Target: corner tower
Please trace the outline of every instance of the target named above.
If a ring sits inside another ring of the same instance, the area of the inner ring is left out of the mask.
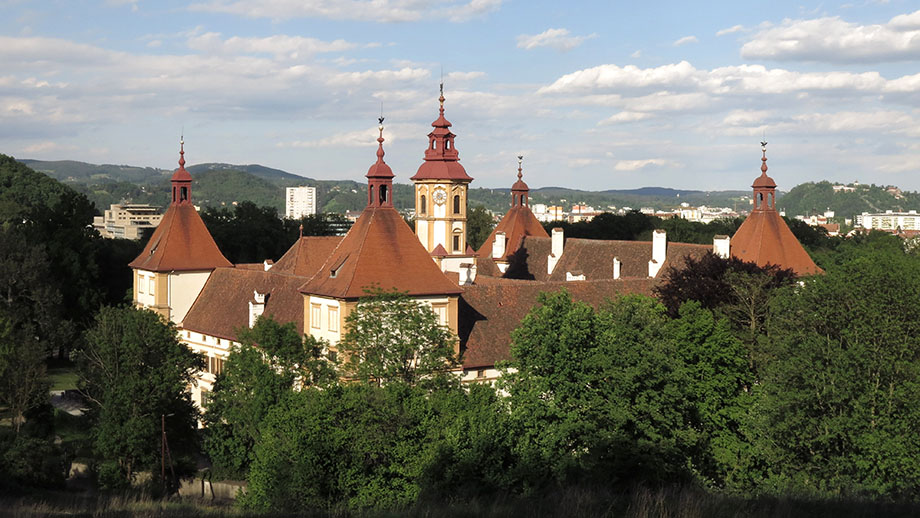
[[[193,205],[191,195],[192,177],[184,167],[184,141],[180,141],[180,152],[179,167],[171,178],[171,202],[159,225],[140,255],[128,264],[133,270],[134,303],[136,307],[150,309],[175,323],[180,324],[213,270],[219,267],[229,267],[233,266],[221,253]]]
[[[443,82],[441,88],[439,116],[431,125],[435,128],[428,136],[429,142],[424,157],[424,162],[412,178],[415,189],[415,230],[419,240],[428,252],[437,254],[439,257],[470,256],[467,252],[467,201],[468,187],[473,178],[468,176],[463,166],[459,162],[459,155],[454,142],[456,136],[450,130],[451,124],[444,116]]]
[[[782,268],[791,269],[798,275],[809,275],[823,272],[813,261],[795,237],[775,208],[776,183],[767,173],[766,142],[761,142],[763,155],[760,175],[752,184],[754,199],[753,209],[732,238],[730,242],[730,252],[732,256],[747,262],[753,262],[761,266],[776,265]]]

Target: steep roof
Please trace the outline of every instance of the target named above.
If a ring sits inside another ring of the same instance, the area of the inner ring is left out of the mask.
[[[730,241],[731,254],[741,260],[755,263],[761,266],[772,264],[785,268],[790,268],[798,275],[809,275],[824,272],[813,261],[796,238],[776,210],[764,210],[762,211],[753,211],[745,220]]]
[[[390,206],[368,206],[322,266],[299,290],[303,293],[346,299],[354,299],[365,295],[365,288],[375,286],[407,292],[411,296],[449,294],[456,294],[461,291],[458,285],[447,278],[441,271],[398,212]]]
[[[276,321],[283,323],[294,322],[299,333],[303,333],[303,298],[298,289],[305,279],[301,277],[263,271],[232,268],[219,268],[212,272],[200,293],[182,322],[183,329],[236,341],[236,330],[248,327],[249,321],[249,302],[254,300],[254,291],[268,295],[263,314],[272,316]]]
[[[522,205],[515,205],[508,211],[477,252],[480,257],[491,257],[493,244],[497,232],[504,232],[506,241],[505,253],[497,259],[507,261],[522,245],[525,237],[532,236],[548,238],[547,232],[533,214],[529,207]]]
[[[276,273],[283,273],[308,278],[318,271],[342,240],[343,236],[301,236],[290,248],[274,265],[271,270]]]
[[[141,254],[128,265],[132,268],[158,272],[175,271],[208,270],[221,267],[233,266],[221,253],[193,205],[189,204],[171,204]]]
[[[547,291],[556,291],[565,288],[575,300],[582,301],[597,307],[614,296],[634,293],[651,295],[655,280],[646,278],[593,281],[551,282],[506,281],[466,287],[460,297],[458,333],[460,337],[463,367],[469,369],[495,366],[496,362],[510,359],[511,334],[536,303],[539,293]]]

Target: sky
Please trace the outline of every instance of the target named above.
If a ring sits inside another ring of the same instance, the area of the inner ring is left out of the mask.
[[[690,2],[466,0],[206,0],[179,2],[168,0],[0,0],[0,153],[26,158],[175,168],[182,133],[188,163],[217,162],[266,165],[313,178],[361,180],[376,158],[377,118],[383,113],[386,160],[402,183],[418,170],[438,108],[439,82],[444,81],[445,115],[451,122],[461,160],[476,187],[507,187],[516,180],[517,155],[524,155],[524,178],[532,188],[552,186],[599,190],[653,186],[707,190],[747,189],[760,172],[761,140],[766,139],[769,173],[783,191],[806,181],[860,182],[920,189],[920,2],[855,0],[848,2],[724,1]]]

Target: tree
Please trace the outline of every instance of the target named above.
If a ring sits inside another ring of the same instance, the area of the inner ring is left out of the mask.
[[[266,259],[278,260],[290,245],[291,241],[286,234],[284,223],[279,217],[276,209],[272,207],[260,207],[250,201],[244,201],[231,208],[208,208],[201,215],[204,222],[218,247],[227,259],[234,264],[262,262]]]
[[[916,499],[920,494],[920,346],[920,260],[881,248],[857,258],[846,264],[828,269],[826,274],[805,279],[802,285],[787,287],[775,301],[770,327],[771,360],[764,368],[761,432],[774,483],[780,488],[829,495],[866,495]]]
[[[474,250],[478,250],[482,245],[491,233],[495,226],[495,222],[491,213],[482,205],[476,205],[469,209],[467,215],[467,242]]]
[[[204,445],[219,475],[230,477],[245,477],[251,463],[253,447],[260,441],[262,423],[269,411],[293,390],[305,388],[315,384],[325,385],[335,379],[334,367],[322,356],[323,344],[310,337],[302,338],[292,323],[281,325],[270,317],[260,317],[252,329],[245,329],[238,332],[239,345],[234,346],[214,386],[204,418],[207,429]]]
[[[692,425],[693,409],[685,392],[687,381],[675,342],[667,336],[667,318],[664,307],[651,299],[635,296],[616,299],[597,313],[589,306],[575,301],[565,291],[540,294],[539,302],[512,334],[512,362],[505,366],[501,385],[510,394],[511,418],[517,439],[515,449],[521,463],[531,471],[524,486],[535,490],[551,480],[566,483],[583,476],[590,480],[598,476],[615,484],[638,478],[650,482],[680,479],[687,475],[684,470],[699,439]]]
[[[346,318],[346,332],[338,347],[344,357],[343,369],[346,376],[381,385],[390,382],[398,381],[413,384],[436,373],[442,372],[456,365],[458,361],[454,352],[457,339],[450,330],[439,324],[437,317],[429,307],[399,291],[385,291],[378,288],[368,291]]]
[[[94,451],[101,461],[100,480],[106,486],[128,485],[139,471],[150,469],[157,475],[160,459],[161,419],[164,415],[171,455],[187,460],[197,449],[197,411],[191,401],[187,387],[193,383],[193,373],[203,368],[203,358],[178,342],[175,327],[152,312],[126,307],[105,307],[98,313],[94,326],[85,333],[84,348],[76,353],[80,388],[91,405],[91,416],[94,422]]]

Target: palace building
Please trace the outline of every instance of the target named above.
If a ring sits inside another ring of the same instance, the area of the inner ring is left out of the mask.
[[[329,341],[326,353],[332,358],[345,331],[346,317],[369,288],[396,289],[432,308],[441,323],[458,336],[457,351],[461,356],[460,377],[469,382],[493,380],[500,374],[495,365],[510,358],[510,337],[542,292],[565,288],[574,298],[596,306],[617,295],[635,293],[651,295],[669,267],[681,267],[686,257],[699,257],[707,253],[793,268],[800,276],[820,272],[775,210],[775,183],[766,174],[765,147],[761,176],[754,181],[755,209],[732,239],[717,235],[712,245],[669,243],[665,231],[655,231],[651,242],[567,239],[559,228],[548,234],[529,208],[529,188],[523,179],[523,157],[518,157],[517,180],[511,187],[510,209],[477,252],[466,241],[467,191],[472,179],[460,164],[451,125],[444,116],[444,97],[442,88],[439,117],[433,123],[421,166],[414,176],[416,228],[414,233],[392,205],[394,171],[384,162],[384,129],[381,117],[376,160],[367,171],[367,205],[346,236],[324,237],[301,236],[277,262],[231,265],[221,253],[192,204],[192,178],[185,169],[184,142],[180,143],[179,167],[172,178],[172,201],[145,250],[130,265],[134,272],[134,305],[152,310],[176,324],[181,342],[207,357],[206,368],[199,374],[191,395],[196,403],[206,408],[208,396],[240,329],[253,326],[258,318],[268,314],[281,323],[293,323],[299,332]]]

